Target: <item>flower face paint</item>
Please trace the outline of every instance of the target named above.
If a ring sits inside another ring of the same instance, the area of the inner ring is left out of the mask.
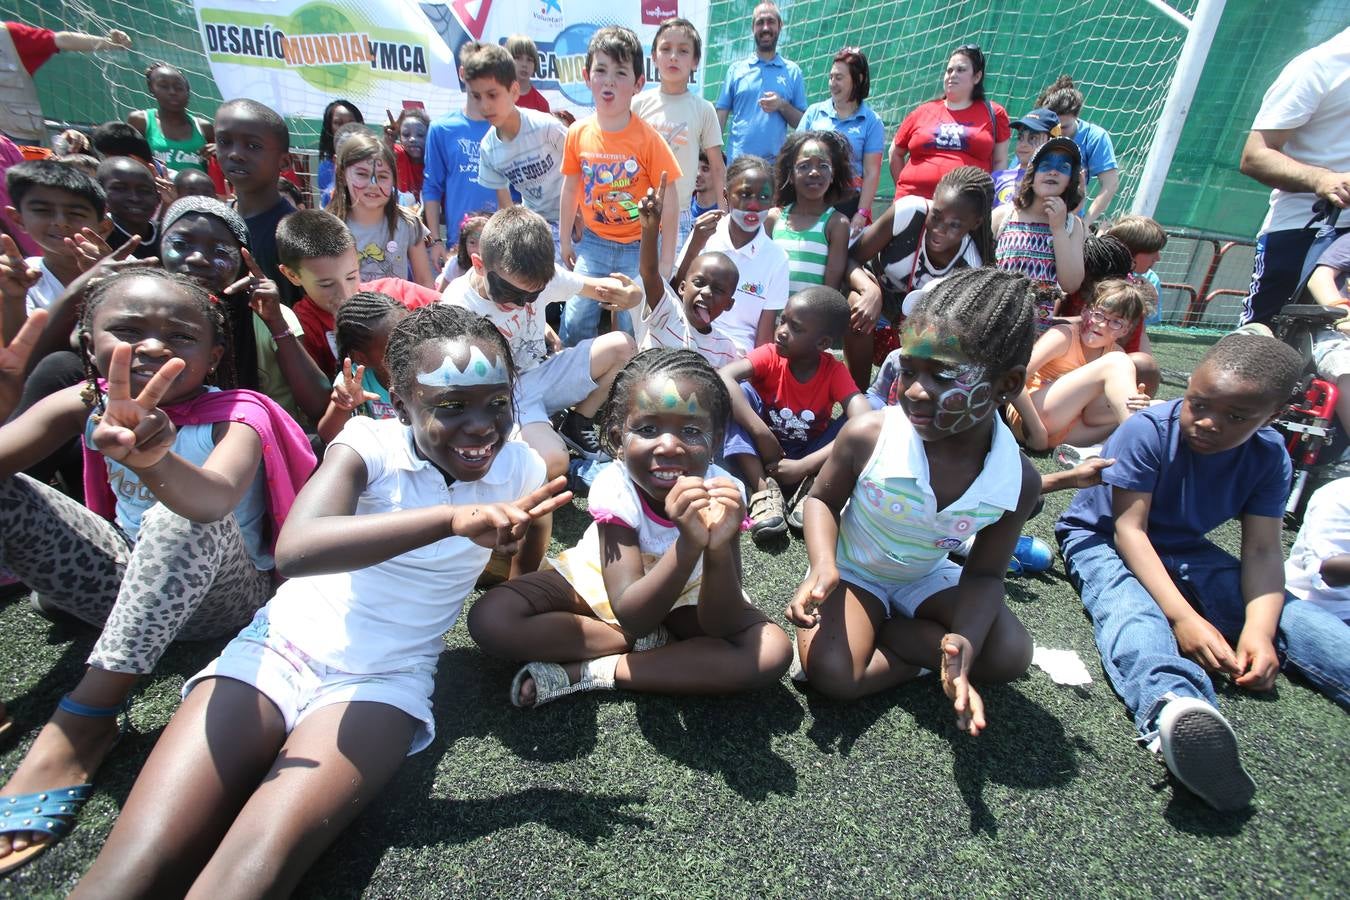
[[[994,392],[987,367],[970,359],[961,349],[959,340],[954,335],[943,335],[931,327],[920,330],[906,326],[901,335],[901,358],[898,382],[900,386],[899,402],[917,431],[927,440],[937,439],[967,430],[985,420],[995,408]]]

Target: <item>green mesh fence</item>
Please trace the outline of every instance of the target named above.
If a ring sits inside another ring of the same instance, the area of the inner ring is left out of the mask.
[[[824,98],[829,59],[843,45],[861,45],[871,60],[874,78],[872,103],[891,133],[910,108],[938,94],[941,68],[950,50],[963,42],[979,43],[989,57],[988,92],[1015,117],[1030,109],[1039,90],[1063,71],[1078,79],[1087,99],[1084,116],[1112,133],[1124,177],[1112,213],[1128,208],[1184,37],[1181,28],[1141,0],[859,0],[783,0],[786,25],[780,45],[785,56],[802,66],[811,98]],[[1229,0],[1156,215],[1167,226],[1242,236],[1254,235],[1264,211],[1267,191],[1236,172],[1240,147],[1266,87],[1288,59],[1350,24],[1350,0]],[[60,54],[43,67],[36,80],[47,117],[78,124],[96,123],[150,105],[141,73],[149,60],[162,59],[180,67],[191,77],[195,110],[208,115],[220,99],[203,57],[191,4],[179,0],[0,0],[0,16],[33,24],[101,33],[116,26],[132,33],[136,47],[131,54]],[[714,98],[729,62],[751,52],[750,15],[756,0],[713,0],[705,53],[707,95]],[[291,120],[297,147],[313,147],[317,122]],[[1174,3],[1183,14],[1192,14],[1196,0]],[[882,194],[890,191],[889,176],[883,176]]]

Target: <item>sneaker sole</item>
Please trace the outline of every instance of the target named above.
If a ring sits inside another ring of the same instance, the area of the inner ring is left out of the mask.
[[[588,460],[600,460],[606,458],[604,453],[590,450],[585,447],[580,445],[565,434],[558,432],[564,443],[569,449],[573,453],[580,458]]]
[[[1209,805],[1219,811],[1236,811],[1248,806],[1255,792],[1255,784],[1241,765],[1236,738],[1231,730],[1217,714],[1205,709],[1197,708],[1181,712],[1172,723],[1169,740],[1164,742],[1164,754],[1168,767],[1185,787]]]

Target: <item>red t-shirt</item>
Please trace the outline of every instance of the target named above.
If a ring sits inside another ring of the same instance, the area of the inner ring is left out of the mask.
[[[416,195],[419,201],[423,182],[424,162],[414,162],[408,155],[402,145],[395,143],[394,150],[396,162],[396,171],[397,189],[401,192],[410,192]]]
[[[341,362],[336,358],[335,316],[327,312],[306,296],[296,303],[293,310],[303,329],[302,345],[319,368],[330,378],[335,377]],[[359,284],[360,290],[382,293],[392,297],[410,310],[433,304],[440,300],[440,295],[434,290],[403,279],[389,277]]]
[[[552,112],[550,106],[540,90],[534,88],[527,94],[523,94],[519,97],[516,105],[520,108],[526,108],[548,113]]]
[[[893,142],[909,153],[897,185],[896,196],[916,195],[931,199],[941,177],[951,170],[964,165],[976,166],[988,172],[992,170],[993,151],[996,144],[1009,140],[1011,132],[1007,111],[998,104],[977,100],[964,110],[950,111],[941,99],[920,105],[903,120]]]
[[[4,22],[22,63],[30,76],[58,51],[55,41],[55,32],[47,29],[16,22]]]
[[[752,371],[749,381],[764,402],[764,414],[771,429],[787,453],[792,446],[800,447],[820,436],[829,426],[834,405],[845,401],[859,391],[847,368],[828,352],[822,352],[820,363],[814,376],[806,383],[799,382],[791,373],[787,359],[780,355],[775,344],[764,344],[752,350],[745,358],[751,363]]]

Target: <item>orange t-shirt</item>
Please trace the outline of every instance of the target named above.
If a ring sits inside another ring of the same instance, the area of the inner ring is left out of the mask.
[[[641,237],[638,203],[649,188],[659,185],[662,173],[668,173],[668,183],[674,184],[682,172],[666,142],[657,131],[636,115],[631,115],[628,125],[618,132],[602,131],[594,115],[575,123],[568,129],[561,171],[568,176],[580,176],[579,210],[586,228],[603,238],[620,243],[633,243]]]

